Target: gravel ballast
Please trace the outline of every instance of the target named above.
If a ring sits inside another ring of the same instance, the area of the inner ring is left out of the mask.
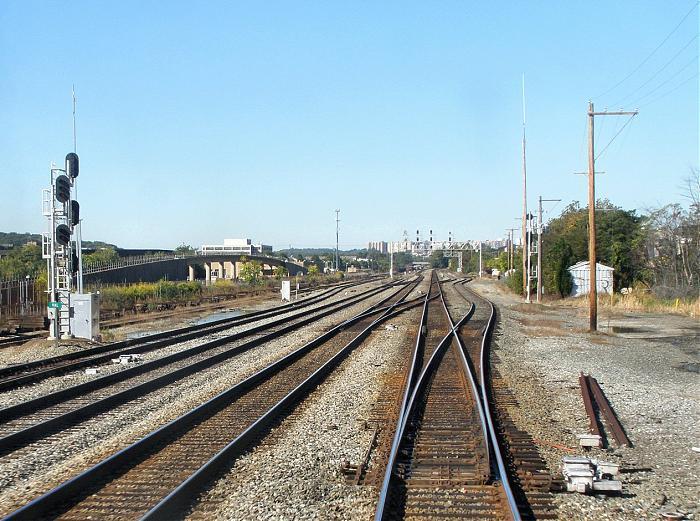
[[[0,481],[0,514],[6,514],[105,457],[243,379],[273,361],[299,347],[336,324],[351,317],[387,296],[392,288],[332,316],[323,319],[298,331],[290,333],[212,368],[86,421],[75,428],[52,436],[43,441],[5,456]]]
[[[469,286],[498,305],[500,312],[499,327],[494,339],[494,352],[499,362],[495,364],[520,403],[519,414],[513,418],[518,426],[533,435],[553,474],[559,474],[562,457],[568,455],[586,455],[621,464],[623,495],[615,496],[562,493],[555,496],[559,518],[569,520],[623,520],[660,519],[663,512],[681,512],[689,519],[697,517],[700,492],[700,454],[691,448],[700,446],[700,383],[697,373],[687,369],[698,366],[698,324],[696,320],[682,317],[635,314],[600,315],[600,324],[616,324],[625,334],[591,334],[587,332],[587,317],[585,310],[555,305],[527,305],[493,281],[476,280]],[[577,446],[576,434],[588,433],[588,421],[578,385],[578,375],[582,371],[596,377],[635,446],[585,452]],[[625,327],[631,323],[648,325],[635,333]],[[570,447],[572,451],[565,451],[556,446]]]
[[[381,325],[299,407],[296,411],[269,434],[257,448],[237,459],[230,473],[223,477],[203,496],[202,501],[190,515],[188,519],[283,519],[346,520],[371,518],[377,501],[377,490],[373,487],[348,485],[340,469],[344,461],[358,465],[369,446],[374,431],[364,425],[381,390],[381,382],[396,363],[400,346],[415,341],[408,334],[408,326],[420,318],[420,308],[415,308],[390,320],[391,329]]]

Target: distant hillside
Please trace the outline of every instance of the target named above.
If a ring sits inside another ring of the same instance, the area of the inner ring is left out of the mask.
[[[20,246],[32,241],[39,243],[41,242],[41,235],[37,234],[26,233],[6,232],[0,232],[0,246],[10,247],[11,246]]]
[[[42,239],[40,234],[9,232],[0,232],[0,247],[12,247],[21,246],[29,242],[34,241],[40,244]],[[118,248],[116,245],[111,244],[100,241],[82,241],[83,248]]]
[[[325,255],[335,255],[335,248],[292,248],[288,249],[277,250],[276,252],[291,256],[299,256],[308,257],[316,255],[320,256]],[[354,256],[362,253],[366,253],[366,250],[354,249],[350,250],[339,250],[339,255],[350,255]]]

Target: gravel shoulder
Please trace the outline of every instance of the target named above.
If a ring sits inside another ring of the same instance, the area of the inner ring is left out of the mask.
[[[652,314],[603,312],[599,317],[600,324],[611,332],[591,334],[587,331],[587,310],[552,304],[526,304],[495,281],[476,279],[469,286],[499,306],[499,324],[494,339],[495,363],[520,403],[519,413],[513,419],[519,427],[533,435],[553,474],[559,473],[562,456],[585,454],[578,446],[576,435],[588,432],[588,422],[578,385],[578,375],[582,371],[597,378],[633,443],[633,448],[594,449],[588,455],[620,463],[622,471],[623,494],[617,497],[593,496],[565,493],[555,495],[559,518],[569,520],[624,520],[659,519],[662,512],[682,512],[689,519],[697,518],[700,493],[700,454],[691,448],[700,446],[700,379],[698,375],[700,322],[693,318]]]

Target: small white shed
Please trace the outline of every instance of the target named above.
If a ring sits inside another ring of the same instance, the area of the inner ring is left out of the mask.
[[[589,279],[590,271],[588,261],[582,261],[568,268],[568,270],[571,274],[573,282],[571,296],[581,296],[589,293],[590,283]],[[596,266],[596,284],[598,293],[605,293],[609,294],[613,292],[613,278],[614,268],[597,263]]]

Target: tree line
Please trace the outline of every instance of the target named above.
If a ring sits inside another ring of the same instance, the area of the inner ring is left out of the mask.
[[[638,214],[636,210],[625,210],[606,199],[596,202],[596,229],[597,261],[614,268],[614,290],[619,291],[623,288],[647,288],[661,298],[697,297],[700,286],[700,175],[695,171],[686,181],[685,194],[689,204],[685,206],[673,203]],[[543,232],[542,263],[542,281],[545,294],[567,296],[571,293],[572,281],[568,268],[579,261],[588,260],[588,209],[573,201],[557,217],[549,221]],[[518,252],[515,263],[515,270],[508,284],[518,292],[522,291],[522,258]],[[489,260],[486,265],[504,270],[508,267],[507,253],[502,252]]]

